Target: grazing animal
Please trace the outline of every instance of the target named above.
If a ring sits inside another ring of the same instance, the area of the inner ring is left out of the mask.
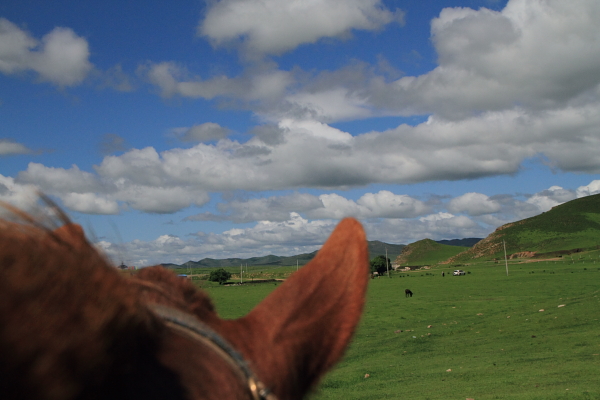
[[[411,297],[413,296],[413,292],[409,289],[405,289],[405,297]]]
[[[121,275],[86,239],[80,226],[69,222],[61,213],[63,226],[52,231],[23,213],[13,209],[24,221],[18,222],[0,221],[0,391],[2,399],[64,400],[77,399],[255,399],[301,399],[343,355],[358,323],[363,308],[369,271],[367,243],[361,224],[352,219],[343,220],[313,260],[289,278],[247,315],[234,321],[219,318],[210,299],[190,282],[161,267],[144,268],[132,277]]]

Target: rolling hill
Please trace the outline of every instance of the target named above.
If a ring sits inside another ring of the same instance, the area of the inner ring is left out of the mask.
[[[436,264],[451,257],[463,252],[467,247],[443,244],[429,239],[424,239],[408,245],[404,248],[401,254],[395,259],[395,263],[401,266],[420,266]]]
[[[486,238],[468,250],[449,259],[444,263],[460,263],[476,259],[483,260],[504,258],[504,243],[506,243],[506,249],[508,257],[549,257],[572,253],[584,250],[600,248],[600,194],[576,199],[557,206],[546,212],[536,216],[501,226]]]

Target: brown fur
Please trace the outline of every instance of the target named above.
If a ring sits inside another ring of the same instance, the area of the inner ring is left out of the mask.
[[[362,311],[368,275],[368,254],[364,233],[358,221],[347,219],[342,222],[312,262],[298,271],[246,316],[237,320],[223,320],[219,318],[209,298],[187,281],[160,267],[145,268],[132,278],[125,279],[87,241],[80,226],[69,223],[54,231],[26,223],[0,221],[0,390],[3,399],[221,399],[248,398],[245,386],[223,360],[203,345],[168,329],[146,306],[152,303],[166,304],[192,314],[226,338],[248,360],[257,376],[281,399],[300,399],[342,355],[353,333]]]

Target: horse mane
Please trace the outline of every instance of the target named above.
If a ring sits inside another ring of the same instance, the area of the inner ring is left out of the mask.
[[[356,327],[363,307],[368,273],[366,243],[360,224],[353,220],[345,220],[309,266],[303,267],[246,316],[237,320],[224,320],[219,318],[209,297],[190,282],[161,267],[145,268],[133,277],[126,278],[87,240],[81,227],[66,220],[63,226],[56,229],[46,228],[32,219],[19,222],[0,220],[0,391],[5,399],[75,399],[244,398],[243,382],[235,383],[236,377],[219,357],[189,339],[171,332],[160,318],[149,309],[150,304],[161,304],[191,314],[223,336],[248,360],[258,376],[282,399],[300,399],[342,355]]]

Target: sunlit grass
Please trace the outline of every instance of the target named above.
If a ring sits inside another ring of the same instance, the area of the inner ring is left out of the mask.
[[[594,262],[598,256],[596,252],[580,254],[576,260],[525,262],[512,260],[507,277],[504,263],[484,263],[460,267],[470,273],[459,277],[448,275],[454,267],[406,273],[394,273],[392,279],[384,277],[370,281],[365,313],[355,337],[344,359],[323,381],[312,399],[370,399],[393,398],[430,399],[600,399],[600,383],[598,377],[600,370],[600,265]],[[221,315],[226,318],[235,318],[243,315],[275,288],[278,283],[224,287],[215,284],[207,289]],[[408,287],[415,293],[413,298],[405,298],[404,291]]]

